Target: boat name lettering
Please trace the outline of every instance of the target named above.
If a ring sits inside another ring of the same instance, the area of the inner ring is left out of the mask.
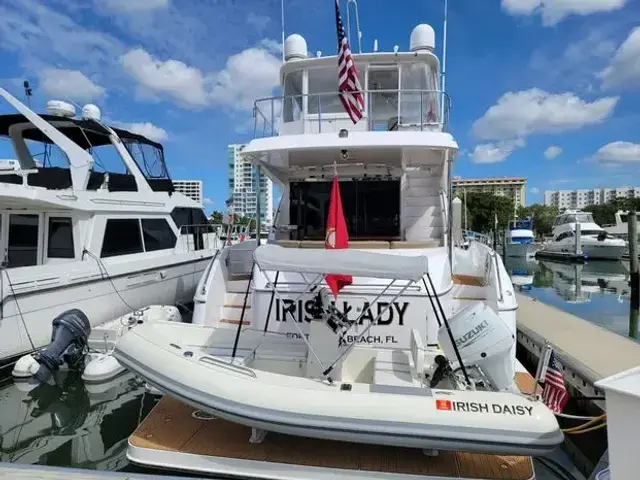
[[[388,335],[384,336],[376,335],[366,335],[361,337],[357,335],[348,335],[339,337],[339,346],[345,346],[355,342],[357,344],[397,344],[398,342],[394,335]]]
[[[391,307],[389,302],[377,302],[374,308],[369,301],[356,305],[352,305],[347,301],[343,301],[341,311],[345,316],[355,319],[364,311],[364,313],[358,323],[361,325],[367,322],[372,322],[381,314],[380,318],[377,319],[376,325],[390,325],[394,322],[403,327],[406,312],[410,302],[392,302]],[[319,319],[314,310],[315,304],[314,300],[301,300],[296,301],[289,299],[281,300],[277,298],[275,304],[276,316],[275,321],[287,322],[292,320],[292,316],[297,322],[301,323],[305,321],[309,322],[313,319]],[[336,302],[331,303],[336,307]],[[351,315],[348,314],[353,311]]]
[[[481,333],[487,329],[489,325],[487,320],[484,320],[466,333],[455,340],[456,346],[460,347],[461,346],[472,340]]]
[[[492,404],[481,402],[457,401],[446,400],[440,399],[436,399],[436,409],[443,411],[450,411],[472,413],[491,413],[508,415],[531,416],[532,414],[533,407],[529,406],[519,405],[497,404],[493,403]]]

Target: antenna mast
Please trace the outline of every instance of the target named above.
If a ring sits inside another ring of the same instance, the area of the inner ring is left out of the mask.
[[[443,46],[442,61],[441,84],[442,95],[441,104],[441,120],[444,126],[445,118],[445,103],[446,99],[445,92],[446,70],[446,63],[447,41],[447,26],[448,4],[448,0],[444,0],[444,11],[443,34]]]
[[[354,5],[355,16],[356,22],[356,27],[358,38],[358,45],[359,53],[362,53],[362,33],[360,29],[357,0],[347,0],[347,10],[346,14],[347,26],[347,35],[350,46],[351,42],[350,32],[351,28],[349,6],[352,2]]]
[[[284,63],[285,59],[285,54],[284,50],[285,36],[284,15],[284,0],[281,0],[281,24],[282,30],[281,34],[282,48],[282,60]]]

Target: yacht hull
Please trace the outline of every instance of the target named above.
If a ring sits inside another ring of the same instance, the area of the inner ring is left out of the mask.
[[[621,259],[627,247],[623,244],[613,244],[607,241],[599,242],[597,241],[593,242],[581,241],[581,252],[587,256],[587,258],[594,259],[617,260]],[[575,247],[573,243],[568,242],[566,243],[553,243],[545,247],[546,250],[556,253],[572,253],[575,251]]]
[[[107,276],[96,267],[95,271],[87,271],[82,275],[89,280],[22,291],[16,280],[8,289],[7,274],[12,281],[11,270],[3,272],[5,284],[5,298],[0,326],[0,363],[50,344],[52,320],[61,313],[72,308],[81,309],[87,316],[93,328],[133,310],[156,304],[172,305],[191,302],[199,279],[212,257],[212,252],[191,259],[170,263],[168,258],[158,259],[155,266],[144,271],[134,270],[117,275]]]
[[[199,348],[194,339],[205,337],[202,342],[209,341],[215,329],[209,328],[206,335],[199,326],[184,325],[177,329],[167,323],[141,325],[119,340],[114,353],[119,362],[167,394],[195,407],[230,421],[260,429],[305,437],[403,447],[486,452],[522,455],[536,455],[550,452],[564,440],[553,413],[540,402],[533,401],[522,395],[505,392],[430,390],[418,385],[411,387],[357,383],[350,384],[330,383],[310,378],[279,374],[228,363],[207,354],[211,347]],[[199,329],[197,336],[188,328]],[[182,338],[185,343],[184,348],[178,345]]]
[[[523,243],[507,243],[505,246],[505,255],[509,257],[525,257],[534,256],[536,252],[539,248],[539,245],[531,243],[527,244]]]

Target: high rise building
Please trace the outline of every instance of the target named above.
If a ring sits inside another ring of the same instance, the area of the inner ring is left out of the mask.
[[[173,180],[173,184],[176,191],[181,193],[197,202],[201,204],[203,203],[203,182],[200,180]]]
[[[270,227],[273,223],[273,183],[265,174],[259,175],[259,187],[257,169],[249,162],[243,159],[240,154],[245,145],[241,144],[228,145],[228,198],[233,200],[232,209],[233,213],[247,217],[255,216],[258,200],[260,204],[260,211],[261,223],[263,227]]]
[[[514,177],[503,177],[476,179],[463,179],[455,176],[452,182],[453,190],[453,194],[462,197],[465,192],[468,193],[476,192],[481,193],[491,193],[495,195],[499,195],[511,197],[514,201],[514,208],[516,212],[519,206],[525,206],[526,178]]]
[[[581,209],[589,205],[605,204],[615,199],[624,198],[640,198],[640,187],[621,186],[623,187],[611,188],[581,189],[573,190],[548,190],[544,192],[544,204],[548,206],[555,206],[561,209]]]

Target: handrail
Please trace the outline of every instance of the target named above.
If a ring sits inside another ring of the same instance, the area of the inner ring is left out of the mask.
[[[387,123],[386,130],[391,131],[407,128],[417,128],[421,131],[439,129],[445,131],[449,122],[450,98],[446,92],[433,89],[406,89],[390,89],[362,90],[364,101],[363,121],[367,123],[367,130],[372,131],[382,122],[375,122],[375,113],[381,113],[385,118],[378,119]],[[293,95],[266,97],[254,101],[254,137],[278,135],[280,126],[296,122],[302,122],[306,125],[317,124],[317,132],[309,127],[309,132],[322,133],[323,119],[334,121],[338,118],[348,118],[346,113],[338,101],[334,112],[324,112],[322,99],[338,99],[340,93],[336,91]],[[389,95],[395,96],[395,104],[384,110],[376,103],[376,97],[384,96],[384,106],[388,105]],[[330,127],[325,127],[325,131],[332,131]],[[440,105],[444,98],[444,108]],[[395,114],[388,115],[395,109]],[[431,102],[427,107],[426,102]],[[261,129],[262,135],[258,134]]]
[[[214,357],[208,356],[203,356],[198,359],[198,361],[202,361],[204,363],[209,363],[213,365],[222,367],[234,370],[238,373],[243,374],[249,376],[253,378],[257,378],[257,377],[254,371],[246,367],[225,361]]]

